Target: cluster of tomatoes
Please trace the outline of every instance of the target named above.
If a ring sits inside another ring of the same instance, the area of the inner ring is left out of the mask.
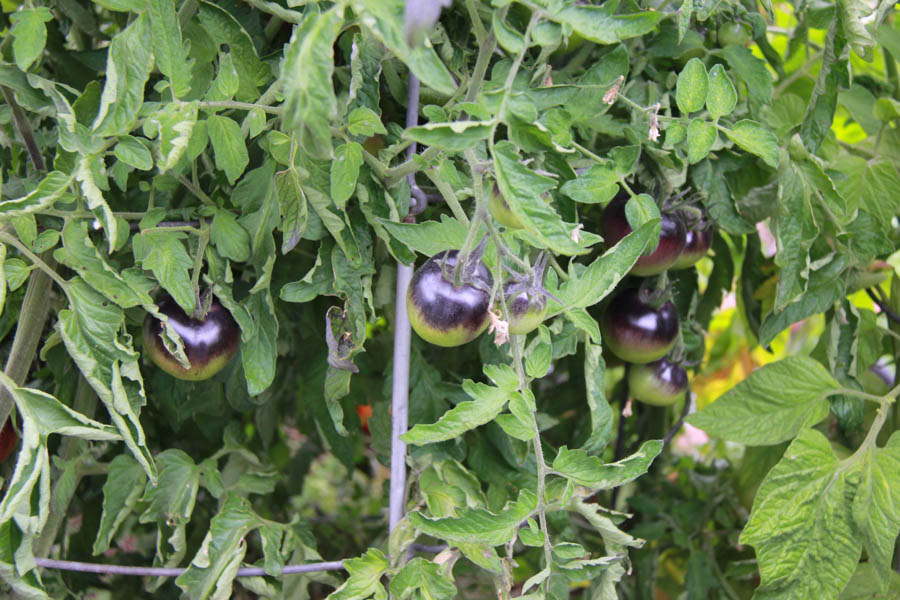
[[[617,357],[628,363],[627,375],[630,397],[645,403],[660,406],[668,406],[685,398],[688,386],[687,372],[684,367],[666,358],[678,339],[680,325],[677,309],[671,301],[663,299],[664,294],[640,288],[628,287],[619,292],[608,304],[600,320],[600,325],[606,347]],[[691,267],[708,253],[712,240],[712,230],[699,224],[697,228],[687,228],[682,212],[662,212],[659,244],[654,251],[639,258],[630,273],[642,277],[658,275],[668,270],[677,270]],[[631,232],[625,213],[628,196],[619,194],[606,208],[603,215],[603,234],[607,245],[613,245]]]
[[[600,320],[601,331],[607,347],[615,356],[629,363],[628,380],[632,398],[654,405],[670,405],[685,397],[688,381],[685,369],[666,357],[676,344],[680,326],[678,313],[672,302],[663,299],[664,292],[626,286],[609,302]],[[449,250],[431,257],[414,274],[407,294],[407,309],[413,329],[426,341],[444,347],[458,346],[473,340],[483,332],[491,321],[491,294],[493,278],[478,256],[471,256],[461,265],[458,251]],[[667,270],[689,268],[709,252],[713,231],[699,223],[697,227],[687,227],[682,212],[675,210],[662,213],[660,238],[656,250],[641,257],[632,268],[631,274],[642,277],[657,275]],[[542,286],[543,264],[538,264],[531,277],[515,276],[502,287],[510,334],[524,334],[536,329],[546,316],[548,295]],[[602,233],[608,246],[613,246],[632,231],[624,212],[629,196],[621,193],[609,203],[603,212]],[[496,188],[490,198],[489,206],[494,219],[508,228],[521,228],[522,224]]]

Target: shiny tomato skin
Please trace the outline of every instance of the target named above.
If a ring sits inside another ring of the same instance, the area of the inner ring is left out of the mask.
[[[752,34],[750,26],[741,23],[733,22],[727,22],[720,25],[717,31],[717,40],[720,47],[725,47],[731,45],[735,45],[746,46],[748,42],[752,39]]]
[[[482,283],[483,290],[468,282],[457,287],[450,279],[458,258],[458,251],[452,250],[436,254],[415,271],[407,291],[407,311],[413,330],[426,341],[442,347],[455,347],[473,340],[487,328],[489,321],[490,290],[493,280],[486,266],[479,262],[473,278]],[[441,267],[442,261],[446,263],[446,276]]]
[[[523,291],[517,294],[506,297],[507,309],[509,313],[509,333],[519,335],[527,334],[537,328],[545,319],[548,309],[547,298],[541,295],[532,295]]]
[[[688,385],[688,376],[684,368],[664,358],[647,364],[634,364],[629,367],[628,376],[629,392],[631,397],[644,403],[657,406],[669,406],[685,398]]]
[[[164,371],[177,378],[192,381],[199,381],[208,379],[222,369],[238,350],[240,341],[240,329],[227,309],[214,299],[205,318],[199,321],[188,316],[174,300],[167,296],[158,302],[159,311],[168,317],[167,325],[149,313],[146,317],[144,324],[144,345],[150,359]],[[191,365],[190,369],[184,369],[165,347],[161,338],[165,326],[173,327],[183,341],[185,353]]]
[[[620,293],[610,301],[601,317],[600,324],[603,342],[616,356],[629,363],[642,364],[652,362],[665,356],[674,346],[679,330],[679,321],[677,309],[671,301],[665,302],[657,309],[641,301],[637,289],[627,289]]]
[[[640,257],[631,270],[631,274],[639,276],[647,276],[659,274],[671,267],[683,250],[685,242],[685,227],[679,215],[663,213],[661,217],[661,226],[659,242],[652,253]],[[602,233],[606,247],[611,247],[633,231],[627,219],[625,209],[629,196],[625,194],[618,194],[606,207],[603,214]]]
[[[684,249],[669,268],[675,270],[685,269],[694,265],[707,254],[712,243],[712,230],[708,228],[704,230],[690,230],[686,232]]]

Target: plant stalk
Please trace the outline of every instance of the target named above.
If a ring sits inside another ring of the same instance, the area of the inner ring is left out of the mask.
[[[52,281],[49,275],[40,269],[34,269],[30,275],[27,289],[21,309],[12,347],[4,371],[17,385],[23,385],[27,376],[41,340],[41,335],[48,316],[50,304],[48,299]],[[11,412],[13,405],[12,394],[4,387],[0,387],[0,424],[5,423]],[[49,255],[46,261],[51,268],[56,264]]]
[[[14,124],[21,137],[32,162],[35,168],[39,171],[46,171],[46,166],[33,133],[30,122],[21,107],[16,101],[12,92],[8,87],[0,85],[0,91],[5,101],[11,110]]]

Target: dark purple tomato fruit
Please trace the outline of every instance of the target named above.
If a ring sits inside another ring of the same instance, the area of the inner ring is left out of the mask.
[[[12,454],[16,447],[18,442],[18,436],[12,422],[12,418],[8,418],[0,431],[0,463],[4,462]]]
[[[635,364],[630,366],[628,372],[628,383],[631,397],[647,404],[658,406],[669,406],[685,398],[688,385],[688,378],[686,370],[682,367],[664,358],[647,364]]]
[[[167,324],[150,314],[145,317],[144,328],[144,345],[151,360],[164,371],[177,378],[192,381],[198,381],[208,379],[221,370],[238,350],[240,339],[240,330],[232,315],[214,298],[204,320],[196,320],[186,314],[176,302],[168,296],[158,302],[159,311],[167,317]],[[190,369],[185,369],[165,347],[162,340],[163,330],[166,326],[172,327],[182,339],[185,353],[191,365]]]
[[[495,185],[489,199],[489,208],[491,213],[495,220],[511,229],[520,229],[525,226],[513,212],[497,186]]]
[[[476,338],[485,330],[489,322],[490,291],[493,280],[486,266],[479,261],[470,280],[462,283],[458,288],[452,281],[454,268],[457,263],[458,251],[452,250],[436,254],[415,271],[409,286],[407,296],[407,311],[412,327],[420,337],[433,344],[445,347],[459,346]],[[442,272],[442,261],[445,265]]]
[[[640,300],[638,289],[627,289],[611,300],[601,318],[600,325],[604,342],[615,355],[628,362],[639,364],[647,363],[660,359],[668,353],[674,345],[679,331],[679,320],[677,310],[671,301],[666,302],[656,309]]]
[[[526,291],[522,291],[517,294],[507,295],[506,300],[507,309],[509,313],[509,333],[519,335],[527,334],[535,329],[543,322],[548,310],[547,298],[540,294],[530,294]]]
[[[685,239],[685,246],[681,253],[669,268],[673,270],[677,270],[691,267],[707,254],[712,243],[712,229],[708,228],[704,230],[690,230],[686,232]]]
[[[685,240],[685,227],[679,215],[663,213],[661,217],[661,225],[660,238],[657,246],[653,252],[639,258],[631,270],[631,274],[641,276],[647,276],[659,274],[668,269],[676,260],[684,248]],[[611,247],[633,231],[627,219],[625,209],[629,196],[625,194],[618,194],[606,207],[603,214],[602,233],[607,247]]]

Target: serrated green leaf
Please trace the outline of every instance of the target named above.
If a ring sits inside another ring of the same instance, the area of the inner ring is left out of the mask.
[[[777,137],[767,129],[755,121],[747,120],[740,120],[730,128],[721,128],[727,137],[745,150],[763,159],[766,164],[774,168],[778,166],[780,158],[780,149]]]
[[[895,432],[883,448],[869,446],[862,456],[858,467],[862,476],[857,492],[853,499],[852,512],[853,520],[863,535],[862,541],[869,556],[869,560],[885,588],[893,575],[892,558],[894,554],[894,547],[900,528],[900,433]]]
[[[143,102],[145,85],[153,68],[153,38],[147,14],[141,13],[127,28],[113,38],[109,46],[106,70],[106,79],[101,97],[100,107],[91,127],[97,135],[114,135],[127,134],[132,130]]]
[[[131,513],[138,499],[142,494],[146,480],[146,476],[140,465],[130,455],[122,454],[115,457],[110,463],[106,482],[103,487],[103,505],[101,517],[93,547],[93,555],[99,555],[109,549],[112,540],[121,524]]]
[[[150,170],[154,164],[149,150],[136,138],[129,135],[119,137],[118,142],[114,148],[114,153],[118,159],[127,164],[140,170]]]
[[[800,130],[800,135],[804,145],[809,152],[816,152],[830,132],[837,104],[838,89],[847,87],[850,79],[849,64],[844,52],[846,45],[838,20],[834,20],[829,27],[825,42],[825,46],[816,83],[808,102],[807,109]]]
[[[307,227],[309,216],[306,198],[301,185],[299,173],[294,168],[275,173],[275,186],[280,206],[280,212],[282,216],[282,222],[280,228],[283,232],[283,236],[281,248],[282,254],[286,254],[298,244]]]
[[[700,118],[694,118],[688,125],[686,134],[687,154],[687,159],[690,164],[694,164],[705,158],[709,153],[717,139],[717,132],[715,127],[709,122]]]
[[[332,198],[339,209],[343,210],[347,201],[355,191],[360,169],[363,163],[363,150],[361,145],[355,142],[351,142],[346,144],[342,144],[335,149],[334,158],[331,164],[331,192]]]
[[[653,11],[635,12],[627,14],[614,14],[618,3],[611,7],[608,3],[601,6],[574,5],[566,7],[555,14],[551,14],[550,18],[559,22],[568,24],[584,38],[599,44],[613,44],[621,40],[637,37],[652,31],[663,16],[660,12]]]
[[[141,464],[151,481],[156,482],[157,470],[146,444],[146,440],[139,418],[140,409],[146,402],[143,384],[138,364],[139,354],[133,350],[131,337],[121,333],[124,325],[124,314],[121,308],[109,302],[77,276],[68,282],[68,295],[72,308],[59,311],[58,330],[71,357],[106,407],[114,424],[134,457]]]
[[[442,416],[435,424],[418,424],[401,437],[406,443],[414,445],[423,445],[453,439],[468,431],[491,421],[502,411],[509,397],[509,393],[499,388],[466,380],[463,384],[463,389],[474,400],[461,402]]]
[[[850,258],[845,254],[835,255],[830,263],[811,272],[806,292],[779,312],[773,312],[766,314],[760,326],[758,336],[760,345],[767,347],[779,333],[794,323],[813,315],[823,313],[831,307],[845,294],[847,282],[844,272]]]
[[[860,157],[848,156],[841,159],[835,167],[845,176],[834,181],[839,193],[853,206],[864,208],[884,227],[889,227],[891,221],[900,211],[900,196],[897,192],[900,188],[900,177],[896,168],[890,161],[879,158],[868,160]]]
[[[229,493],[219,513],[211,519],[209,530],[194,558],[186,570],[174,582],[190,597],[199,600],[224,600],[232,596],[232,583],[247,549],[244,539],[250,532],[261,526],[263,522],[252,510],[248,499]]]
[[[140,305],[152,305],[153,301],[149,293],[154,283],[134,269],[121,270],[113,267],[94,245],[88,234],[87,221],[68,220],[62,230],[63,251],[56,253],[57,260],[71,268],[76,269],[84,281],[111,301],[123,308],[129,308]]]
[[[307,11],[306,17],[295,29],[285,56],[282,79],[285,92],[285,111],[284,124],[288,131],[295,131],[301,147],[310,155],[317,158],[332,158],[330,123],[337,117],[337,101],[333,90],[332,77],[334,67],[333,44],[343,24],[343,5],[339,4],[321,14],[318,10]]]
[[[752,109],[750,113],[756,115],[763,105],[771,103],[773,91],[773,79],[767,68],[765,61],[755,56],[751,50],[741,45],[729,45],[722,49],[722,53],[729,66],[730,70],[738,76],[745,83],[747,92]]]
[[[348,579],[328,597],[332,600],[363,600],[370,597],[374,594],[379,597],[386,598],[386,593],[380,581],[383,575],[390,565],[383,552],[375,548],[370,548],[362,556],[344,561],[344,565],[349,575]]]
[[[850,502],[855,486],[841,469],[828,440],[817,430],[804,429],[787,449],[784,457],[770,472],[759,488],[749,520],[741,536],[741,542],[754,546],[761,573],[762,581],[754,596],[757,600],[796,599],[819,597],[836,597],[845,586],[855,570],[861,551],[861,545],[850,519]]]
[[[456,89],[457,85],[453,77],[430,44],[418,44],[412,47],[407,44],[404,33],[404,14],[405,4],[404,0],[352,0],[351,4],[362,25],[367,29],[395,55],[400,58],[425,85],[444,95],[452,95]]]
[[[249,158],[245,142],[241,133],[239,125],[233,120],[228,117],[217,115],[211,115],[207,122],[209,138],[213,148],[216,166],[225,172],[228,182],[233,185],[249,163]]]
[[[247,385],[247,389],[250,396],[255,396],[266,390],[271,384],[274,379],[277,355],[277,341],[279,325],[271,295],[267,289],[250,295],[246,302],[247,310],[257,319],[252,335],[243,340],[241,354],[242,363]]]
[[[423,533],[452,543],[484,543],[494,546],[506,543],[515,537],[518,526],[537,506],[537,496],[529,490],[521,490],[516,501],[508,503],[497,515],[485,509],[459,508],[457,517],[439,518],[435,519],[427,517],[417,511],[409,513],[408,518],[413,525]]]
[[[201,24],[216,44],[227,44],[230,57],[239,77],[239,87],[235,97],[238,101],[253,102],[259,97],[258,87],[270,79],[270,67],[258,57],[253,41],[241,24],[229,11],[213,2],[201,1],[197,13]]]
[[[523,35],[503,21],[499,13],[494,11],[492,21],[492,29],[499,45],[511,55],[516,56],[520,54],[525,48],[525,41]]]
[[[431,600],[449,600],[456,597],[457,590],[451,579],[441,572],[441,566],[417,556],[409,562],[391,578],[390,585],[391,596],[403,600],[412,597]]]
[[[433,221],[427,221],[415,224],[398,223],[384,219],[378,219],[382,226],[395,238],[413,250],[429,257],[442,251],[461,247],[467,234],[467,227],[455,219],[443,213],[441,222]]]
[[[58,171],[51,171],[41,181],[33,191],[19,198],[11,199],[0,202],[0,214],[5,216],[37,212],[46,208],[52,208],[54,201],[63,196],[75,178],[74,174],[68,174]]]
[[[188,148],[197,120],[198,106],[196,102],[182,104],[170,103],[165,105],[163,109],[150,118],[158,124],[157,166],[162,174],[174,168]],[[205,129],[202,146],[206,145]]]
[[[83,156],[78,165],[75,178],[80,182],[82,192],[87,199],[88,207],[95,215],[105,230],[110,254],[116,249],[116,243],[119,235],[117,219],[103,196],[102,189],[109,189],[108,185],[102,177],[103,173],[103,163],[97,155]]]
[[[381,120],[381,117],[373,110],[365,106],[360,106],[352,110],[348,117],[348,132],[354,135],[372,136],[376,134],[386,134],[387,132]]]
[[[153,34],[153,48],[159,70],[170,80],[172,93],[175,98],[182,98],[191,91],[191,71],[194,61],[189,55],[189,51],[182,41],[182,34],[175,8],[175,3],[171,0],[149,0],[149,14],[151,27]]]
[[[687,417],[688,422],[712,435],[749,445],[770,445],[791,439],[801,430],[819,422],[829,414],[828,394],[842,387],[819,362],[805,356],[792,356],[761,367],[701,411]]]
[[[611,489],[632,481],[646,472],[655,458],[662,451],[662,440],[648,440],[642,444],[641,448],[634,454],[614,463],[604,464],[600,458],[588,455],[585,451],[580,449],[570,450],[565,446],[561,447],[557,456],[553,462],[553,469],[577,484],[596,490]]]
[[[606,204],[617,194],[619,189],[618,182],[620,177],[613,165],[605,164],[592,166],[589,170],[575,178],[564,183],[559,191],[579,203],[592,204]]]
[[[478,121],[460,121],[451,123],[429,123],[425,125],[409,128],[404,131],[404,137],[429,146],[434,146],[452,152],[458,152],[475,146],[490,135],[493,126],[488,122]]]
[[[576,272],[570,264],[569,279],[563,284],[555,295],[565,303],[563,309],[586,308],[595,304],[609,294],[628,273],[633,265],[652,241],[655,245],[658,238],[659,222],[650,222],[633,231],[595,260],[581,273]]]
[[[605,386],[605,376],[606,366],[602,354],[602,347],[598,344],[586,343],[585,348],[584,371],[586,398],[590,413],[591,425],[591,435],[582,446],[583,451],[591,454],[595,454],[602,451],[606,446],[611,438],[614,418],[612,409],[606,397]]]
[[[675,97],[678,108],[682,115],[686,116],[693,112],[701,110],[706,102],[709,84],[707,71],[705,66],[699,58],[691,58],[679,74],[676,84],[676,90]]]
[[[231,54],[227,52],[220,52],[218,58],[218,69],[214,80],[203,100],[213,102],[231,100],[238,91],[240,86],[240,79],[233,61]]]
[[[50,10],[44,6],[36,8],[26,8],[11,14],[10,19],[12,26],[8,32],[13,38],[13,53],[16,65],[23,71],[27,71],[33,62],[38,59],[43,52],[47,37],[46,24],[54,19]]]
[[[133,249],[135,262],[147,270],[151,271],[162,286],[188,315],[195,309],[196,301],[189,271],[193,268],[193,262],[181,240],[185,237],[184,233],[176,231],[153,230],[136,234],[133,238]]]
[[[534,244],[560,254],[571,255],[583,254],[589,251],[587,246],[599,240],[597,236],[580,231],[580,242],[573,241],[573,232],[576,226],[564,222],[551,206],[544,201],[542,194],[554,187],[555,183],[552,179],[534,172],[523,165],[516,149],[511,143],[504,141],[496,144],[493,150],[494,167],[498,186],[513,213],[536,238]]]
[[[715,120],[728,115],[734,110],[737,102],[737,93],[734,86],[724,68],[721,64],[717,64],[709,71],[708,80],[709,86],[706,99],[706,104],[707,110],[711,118]]]
[[[250,256],[250,235],[242,226],[238,224],[234,215],[229,211],[217,208],[210,229],[210,240],[223,257],[239,262],[245,262]]]

